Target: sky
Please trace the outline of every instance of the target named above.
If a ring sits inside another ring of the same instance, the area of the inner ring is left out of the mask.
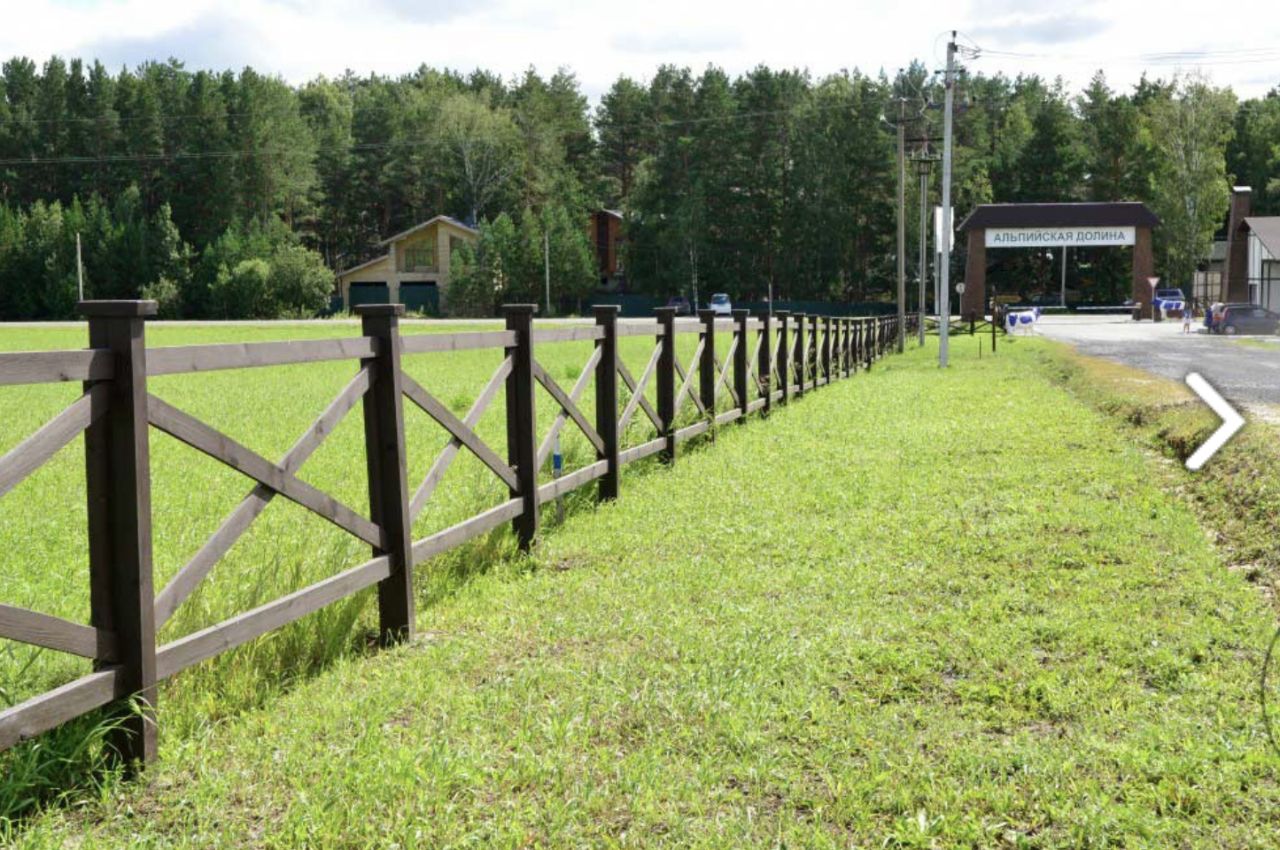
[[[1280,86],[1280,19],[1273,0],[1233,0],[1229,3],[1062,0],[916,0],[909,2],[836,2],[832,0],[641,0],[637,2],[498,0],[21,0],[0,0],[5,25],[0,28],[0,57],[23,55],[42,63],[53,55],[101,59],[112,71],[148,60],[180,59],[188,68],[235,69],[248,65],[298,84],[319,75],[408,73],[422,64],[467,71],[480,67],[511,77],[532,66],[547,74],[562,66],[574,72],[593,103],[621,73],[646,81],[660,64],[688,65],[698,71],[712,63],[735,75],[758,64],[807,70],[816,77],[846,69],[891,74],[918,58],[932,70],[943,68],[948,31],[958,29],[960,43],[981,48],[977,57],[963,60],[974,72],[1060,76],[1076,91],[1101,67],[1115,89],[1127,89],[1147,70],[1153,77],[1198,69],[1247,98]],[[1230,7],[1231,15],[1214,21],[1209,12]]]

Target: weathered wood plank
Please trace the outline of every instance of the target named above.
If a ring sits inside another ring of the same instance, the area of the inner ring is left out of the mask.
[[[376,345],[371,339],[364,337],[349,338],[242,343],[234,343],[154,348],[147,352],[148,375],[152,376],[244,368],[253,368],[348,359],[365,359],[376,355]]]
[[[514,344],[514,336],[510,331],[496,331],[435,333],[402,335],[402,354],[412,354],[434,352],[469,350],[488,348],[503,348]]]
[[[660,324],[653,324],[641,322],[620,322],[618,326],[618,336],[653,336],[660,337],[665,334],[665,328]]]
[[[748,404],[747,411],[748,413],[752,413],[764,407],[769,399],[765,397],[761,397],[752,401]]]
[[[736,332],[732,339],[723,364],[717,358],[713,358],[715,369],[718,374],[716,380],[714,394],[718,397],[722,388],[728,389],[735,407],[741,404],[740,399],[734,385],[728,382],[731,372],[730,367],[733,363],[739,347],[738,336]]]
[[[675,399],[673,413],[677,416],[687,395],[691,395],[701,413],[706,414],[706,408],[702,401],[697,394],[690,393],[694,379],[698,377],[699,371],[691,366],[687,374],[681,367],[680,362],[676,359],[675,364],[677,373],[683,381]],[[691,364],[700,363],[705,343],[702,339],[698,341]]]
[[[703,420],[680,429],[675,432],[677,440],[683,441],[707,432],[710,428],[711,424],[709,420]]]
[[[97,384],[37,431],[0,458],[0,498],[24,480],[87,428],[107,410],[109,405],[109,385]]]
[[[557,479],[542,485],[538,489],[539,504],[545,503],[603,476],[608,472],[608,460],[600,460]]]
[[[19,352],[0,353],[0,386],[26,384],[110,379],[114,372],[114,358],[110,351],[99,349],[82,350]]]
[[[157,678],[164,679],[205,660],[285,625],[387,578],[391,571],[389,556],[379,556],[358,566],[271,602],[165,645],[157,651]]]
[[[562,409],[557,414],[548,432],[538,449],[537,462],[540,471],[550,456],[554,447],[555,438],[568,420],[568,414]],[[601,358],[601,352],[598,347],[593,349],[592,353],[587,363],[583,368],[569,395],[570,400],[576,405],[593,377],[594,371]]]
[[[381,528],[331,496],[321,491],[227,436],[153,395],[148,395],[148,419],[157,428],[266,486],[373,546],[383,547],[384,535]]]
[[[635,381],[631,377],[623,362],[619,360],[619,371],[632,394],[620,418],[618,427],[620,432],[624,432],[636,410],[643,406],[652,423],[661,431],[661,424],[656,413],[648,403],[644,395],[648,384],[655,372],[663,348],[660,343],[655,348],[639,380]]]
[[[190,560],[178,572],[157,596],[155,604],[157,629],[165,623],[262,512],[275,496],[275,491],[262,484],[257,484]],[[295,473],[371,387],[373,376],[368,367],[362,367],[348,384],[290,449],[279,464],[286,472]]]
[[[598,452],[603,450],[604,444],[602,439],[574,402],[570,399],[539,363],[535,360],[533,364],[534,377],[547,391],[561,408],[565,412],[569,415]]]
[[[579,327],[534,330],[532,336],[534,343],[548,343],[574,341],[593,341],[602,338],[602,330],[595,326],[583,326]]]
[[[413,520],[420,514],[448,468],[456,457],[462,446],[461,440],[451,436],[449,441],[436,459],[410,501],[410,516]],[[474,430],[498,392],[503,386],[512,369],[512,358],[507,356],[472,405],[462,422],[469,429]]]
[[[0,712],[0,750],[4,750],[124,696],[123,678],[119,667],[108,667],[85,676]]]
[[[620,454],[620,463],[626,464],[660,452],[666,447],[667,441],[665,437],[660,437],[624,450]]]
[[[45,614],[0,603],[0,637],[100,661],[115,661],[116,643],[114,635],[108,631],[87,626]]]
[[[450,433],[452,437],[460,442],[511,488],[519,487],[515,472],[486,444],[445,406],[414,380],[406,375],[404,379],[404,393],[410,400]]]
[[[743,416],[743,410],[737,406],[717,415],[715,419],[717,425],[727,424],[736,420]]]
[[[413,557],[415,565],[471,539],[499,527],[505,523],[518,517],[523,512],[523,498],[514,498],[455,525],[413,543]]]

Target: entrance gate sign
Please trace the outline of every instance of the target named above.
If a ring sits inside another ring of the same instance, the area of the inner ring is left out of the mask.
[[[985,230],[985,247],[992,248],[1090,246],[1133,246],[1136,240],[1136,229],[1132,226],[1083,226],[1079,227],[1036,228],[989,228]]]

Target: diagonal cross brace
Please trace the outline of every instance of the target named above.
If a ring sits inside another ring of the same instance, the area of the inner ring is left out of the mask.
[[[404,394],[419,407],[473,453],[514,491],[518,489],[519,485],[514,471],[468,427],[423,387],[407,375],[402,375]]]
[[[535,360],[533,364],[534,377],[554,399],[564,412],[568,414],[598,452],[604,452],[604,442],[594,427],[583,415],[572,399],[570,399],[539,363]]]
[[[411,520],[419,515],[447,469],[452,463],[463,444],[457,437],[452,437],[438,456],[424,479],[411,499],[409,513]],[[507,356],[475,401],[462,421],[467,428],[474,430],[500,389],[505,386],[505,382],[513,367],[512,357]]]

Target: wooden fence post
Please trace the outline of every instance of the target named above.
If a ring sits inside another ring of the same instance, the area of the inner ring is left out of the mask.
[[[370,367],[372,382],[362,401],[371,520],[379,526],[385,536],[385,548],[374,547],[374,556],[387,555],[390,560],[390,575],[378,583],[379,632],[381,645],[387,646],[413,638],[415,619],[412,545],[403,406],[403,380],[401,368],[401,340],[398,324],[405,308],[403,304],[369,304],[356,306],[355,311],[361,318],[363,335],[375,340],[376,355],[366,362]]]
[[[604,445],[597,458],[608,463],[608,471],[599,479],[597,498],[601,502],[618,498],[619,493],[620,471],[618,418],[618,370],[617,319],[620,307],[616,305],[598,305],[593,308],[596,325],[602,329],[604,335],[596,342],[601,353],[596,368],[596,429]]]
[[[864,369],[870,369],[874,358],[874,335],[877,319],[864,319],[862,329],[864,334],[863,349]]]
[[[773,385],[771,369],[773,333],[772,320],[772,313],[767,310],[761,316],[762,327],[758,358],[757,372],[763,391],[764,402],[762,408],[766,414],[771,410]]]
[[[156,758],[158,745],[155,715],[157,695],[147,387],[146,375],[145,318],[156,315],[155,301],[81,301],[78,310],[89,319],[89,346],[112,351],[114,362],[108,410],[85,431],[87,510],[89,538],[91,626],[115,633],[122,697],[109,709],[120,721],[108,738],[108,746],[130,773]],[[136,699],[140,710],[135,712],[130,699]]]
[[[533,545],[539,530],[538,476],[533,361],[532,321],[537,309],[535,304],[503,305],[507,330],[516,333],[515,345],[505,350],[512,359],[512,371],[506,382],[508,462],[514,469],[519,487],[510,491],[512,498],[521,498],[523,503],[522,513],[512,521],[520,549],[526,551]]]
[[[833,319],[829,316],[823,317],[824,331],[822,352],[824,379],[825,383],[830,384],[833,378],[832,367],[832,351],[834,339],[833,334]]]
[[[735,391],[738,397],[739,407],[741,414],[738,423],[745,423],[750,399],[748,379],[748,368],[750,353],[750,347],[747,323],[750,311],[745,309],[736,309],[732,311],[735,322],[734,332],[737,340],[733,368],[733,376]]]
[[[797,322],[797,332],[795,350],[796,354],[795,358],[796,388],[795,394],[798,398],[803,395],[805,390],[805,380],[807,368],[806,316],[802,313],[796,314]]]
[[[851,374],[852,355],[851,346],[852,338],[851,334],[852,324],[851,320],[847,317],[841,319],[842,333],[842,355],[841,366],[843,373],[846,378]]]
[[[810,322],[810,344],[812,351],[810,367],[813,374],[812,384],[814,389],[818,388],[821,368],[821,353],[819,328],[820,318],[817,314],[809,315]]]
[[[656,309],[657,321],[662,332],[658,339],[661,349],[657,366],[656,386],[658,417],[662,424],[660,436],[665,437],[666,447],[660,454],[661,460],[668,465],[674,463],[676,455],[675,418],[676,369],[676,336],[674,323],[676,307],[661,307]]]
[[[791,351],[790,331],[791,315],[789,311],[777,311],[777,315],[780,325],[780,334],[778,345],[776,373],[781,391],[780,402],[785,405],[789,400],[791,389],[792,366],[790,361]]]
[[[700,309],[698,314],[702,324],[701,338],[704,344],[699,363],[699,396],[706,411],[707,417],[714,423],[716,413],[715,394],[718,377],[715,358],[715,312],[709,309]]]

